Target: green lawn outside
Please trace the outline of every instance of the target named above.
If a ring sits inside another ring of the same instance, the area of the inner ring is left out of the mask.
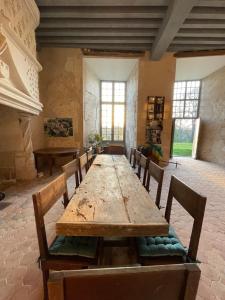
[[[192,143],[174,143],[173,146],[173,156],[192,156]]]

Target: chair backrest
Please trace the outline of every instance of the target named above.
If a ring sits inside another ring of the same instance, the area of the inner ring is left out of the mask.
[[[72,176],[74,175],[75,177],[76,188],[78,188],[80,183],[79,174],[79,160],[77,159],[75,159],[71,161],[70,162],[63,166],[62,167],[63,172],[65,173],[66,179],[67,179]]]
[[[134,156],[133,168],[137,167],[136,166],[136,165],[139,166],[141,157],[141,152],[138,150],[136,150]]]
[[[135,155],[136,148],[135,150],[135,148],[131,148],[130,151],[130,155],[129,160],[131,165],[132,165]]]
[[[122,145],[111,145],[104,147],[104,151],[106,154],[117,155],[124,155],[126,151],[125,152],[125,147]]]
[[[72,271],[56,272],[52,272],[48,281],[49,300],[113,300],[117,299],[124,300],[135,300],[139,299],[144,300],[154,299],[167,300],[194,300],[196,296],[201,272],[197,264],[178,264],[176,265],[144,266],[134,267],[112,268],[107,268],[87,270]]]
[[[82,170],[85,169],[86,174],[88,170],[88,160],[87,153],[85,153],[79,157],[79,169],[80,183],[83,179],[83,177]]]
[[[149,158],[148,158],[142,154],[141,155],[139,163],[138,170],[137,174],[140,179],[141,179],[142,172],[142,168],[144,170],[143,175],[143,177],[142,182],[145,187],[146,183],[147,175],[149,163]]]
[[[46,257],[48,254],[48,246],[47,242],[45,226],[44,221],[44,216],[51,208],[56,202],[59,199],[63,196],[64,200],[64,207],[69,203],[67,188],[66,183],[66,177],[64,173],[63,173],[38,192],[32,195],[36,225],[38,240],[40,252],[41,257]]]
[[[159,209],[160,207],[160,202],[162,186],[164,174],[164,169],[163,169],[155,163],[152,161],[150,161],[149,164],[148,168],[146,184],[145,187],[148,192],[150,191],[150,178],[153,177],[158,184],[156,195],[156,199],[155,202]]]
[[[206,201],[206,197],[203,196],[197,193],[184,183],[174,176],[172,176],[171,179],[170,186],[165,214],[165,217],[168,222],[170,222],[171,211],[172,207],[172,201],[174,197],[180,204],[194,219],[191,236],[189,245],[188,256],[191,260],[196,260],[199,242],[202,226],[204,216]]]
[[[89,169],[93,161],[94,157],[94,151],[92,147],[90,147],[86,152],[88,164],[88,169]]]

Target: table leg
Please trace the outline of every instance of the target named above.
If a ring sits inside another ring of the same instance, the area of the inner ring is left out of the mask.
[[[53,172],[54,158],[51,156],[48,157],[49,172],[50,176],[52,176]]]
[[[35,166],[35,167],[37,171],[38,172],[39,172],[38,159],[38,155],[36,154],[34,154]]]

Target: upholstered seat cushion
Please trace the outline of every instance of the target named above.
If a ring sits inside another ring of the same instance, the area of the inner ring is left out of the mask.
[[[97,255],[96,254],[98,239],[94,237],[82,237],[58,236],[49,248],[49,253],[52,255],[75,255],[84,257],[93,258]]]
[[[142,257],[146,257],[167,256],[186,256],[187,252],[186,250],[181,243],[174,230],[171,225],[169,228],[169,232],[168,236],[162,237],[163,236],[147,237],[139,237],[137,238],[137,242],[139,254]]]

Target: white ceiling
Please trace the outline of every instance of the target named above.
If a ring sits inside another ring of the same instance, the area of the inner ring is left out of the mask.
[[[100,80],[111,80],[126,81],[135,65],[138,61],[137,59],[128,59],[106,58],[84,58],[84,61],[89,67],[97,76]]]
[[[201,79],[205,77],[219,69],[225,66],[225,55],[220,55],[222,56],[210,56],[202,57],[182,58],[178,58],[176,61],[176,81],[181,80],[188,80]]]

